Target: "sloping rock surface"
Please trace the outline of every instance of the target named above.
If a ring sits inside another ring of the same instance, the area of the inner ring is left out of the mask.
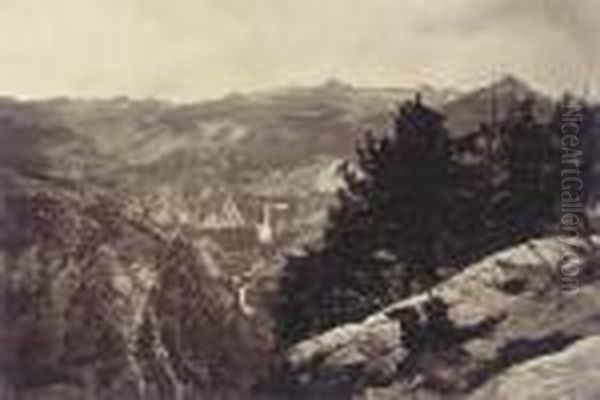
[[[369,399],[402,398],[436,398],[436,393],[443,393],[445,398],[462,398],[504,370],[523,362],[562,350],[581,338],[600,333],[600,292],[598,288],[600,265],[596,249],[598,238],[581,239],[556,237],[534,240],[483,259],[433,289],[432,293],[418,295],[396,304],[360,322],[347,324],[296,345],[287,354],[288,369],[286,377],[289,386],[294,387],[307,398],[317,398],[324,393],[352,393],[340,398],[362,396]],[[408,328],[401,318],[408,312],[426,318],[423,312],[431,298],[431,294],[441,299],[448,305],[448,315],[463,337],[459,345],[447,347],[436,353],[426,354],[420,359],[412,378],[406,378],[402,373],[410,359],[410,352],[402,338]],[[575,270],[573,266],[578,267],[576,280],[567,281],[564,274]]]
[[[509,369],[476,392],[469,400],[486,400],[490,399],[503,400],[561,400],[566,399],[589,400],[595,400],[600,398],[600,336],[593,336],[579,341],[562,352],[537,358]]]

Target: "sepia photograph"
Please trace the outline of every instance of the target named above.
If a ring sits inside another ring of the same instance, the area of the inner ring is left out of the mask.
[[[600,400],[600,155],[600,0],[52,0],[0,0],[0,400]]]

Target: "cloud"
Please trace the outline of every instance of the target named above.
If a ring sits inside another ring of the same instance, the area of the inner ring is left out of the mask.
[[[0,25],[4,28],[0,41],[0,89],[11,94],[46,96],[63,94],[104,96],[122,94],[137,96],[166,96],[178,98],[212,97],[236,90],[250,90],[281,85],[314,83],[335,77],[364,85],[408,85],[424,81],[440,85],[468,85],[486,78],[494,68],[509,69],[552,89],[598,64],[599,56],[593,51],[600,37],[593,18],[600,11],[597,0],[562,1],[558,0],[449,0],[434,3],[414,0],[54,0],[2,0],[0,4]]]
[[[457,0],[462,5],[457,8],[458,12],[453,12],[433,21],[429,20],[426,26],[431,29],[437,27],[448,32],[454,32],[458,34],[470,34],[485,33],[503,26],[507,32],[510,27],[519,26],[524,30],[537,31],[550,31],[564,36],[570,45],[578,49],[583,57],[595,63],[599,62],[595,49],[600,37],[600,26],[597,21],[597,17],[600,13],[600,2],[593,0],[579,0],[575,2],[566,2],[562,0],[487,0],[479,1],[475,0],[463,1]],[[525,36],[521,39],[526,41],[531,38]]]

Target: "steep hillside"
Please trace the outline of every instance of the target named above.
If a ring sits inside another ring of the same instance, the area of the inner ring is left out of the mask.
[[[234,294],[218,281],[211,278],[193,247],[182,237],[168,235],[124,212],[125,208],[105,193],[76,185],[67,185],[49,178],[42,180],[3,170],[1,175],[0,242],[0,397],[7,400],[23,398],[45,400],[52,398],[69,399],[181,399],[200,396],[209,399],[242,399],[259,375],[267,356],[268,334],[240,313]]]

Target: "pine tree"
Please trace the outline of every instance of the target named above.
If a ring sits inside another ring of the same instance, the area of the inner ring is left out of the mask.
[[[510,195],[509,215],[505,220],[510,224],[511,236],[517,241],[539,235],[546,230],[547,224],[552,223],[555,193],[546,190],[546,167],[554,167],[552,160],[553,149],[549,132],[546,126],[536,120],[533,110],[533,102],[528,100],[520,104],[513,117],[505,123],[504,129],[507,140],[507,149],[506,153],[509,178],[505,187]]]
[[[555,233],[560,223],[561,187],[562,173],[565,168],[561,149],[563,105],[573,101],[566,98],[555,109],[549,120],[544,120],[535,113],[536,104],[531,98],[517,104],[507,118],[497,125],[497,144],[494,151],[487,160],[487,177],[480,194],[480,201],[486,205],[474,213],[481,222],[480,236],[485,244],[484,254],[519,243],[532,238]],[[583,150],[589,148],[587,117],[583,117],[580,132],[580,139],[576,151],[579,151],[575,164],[581,167],[582,175],[587,176],[589,163],[585,161],[588,153]],[[580,194],[584,203],[587,196],[584,192]],[[467,240],[469,246],[473,245],[473,241]],[[587,115],[585,107],[581,115]],[[471,186],[477,180],[471,180]]]
[[[478,129],[469,135],[453,144],[453,153],[456,161],[453,165],[451,182],[453,186],[450,191],[454,197],[449,215],[451,219],[449,225],[453,239],[449,257],[453,263],[459,265],[464,265],[488,254],[498,248],[502,220],[498,219],[498,214],[506,200],[506,191],[498,190],[506,179],[506,164],[502,154],[500,133],[496,125],[481,124]]]
[[[357,149],[358,162],[356,168],[345,170],[345,188],[338,193],[339,205],[331,210],[321,246],[308,250],[305,256],[288,260],[281,282],[281,297],[276,307],[279,336],[289,342],[341,323],[360,318],[391,302],[428,287],[438,281],[441,273],[438,268],[447,257],[450,234],[447,229],[452,207],[452,173],[454,166],[443,115],[427,107],[417,98],[400,106],[391,134],[380,137],[368,133]]]

